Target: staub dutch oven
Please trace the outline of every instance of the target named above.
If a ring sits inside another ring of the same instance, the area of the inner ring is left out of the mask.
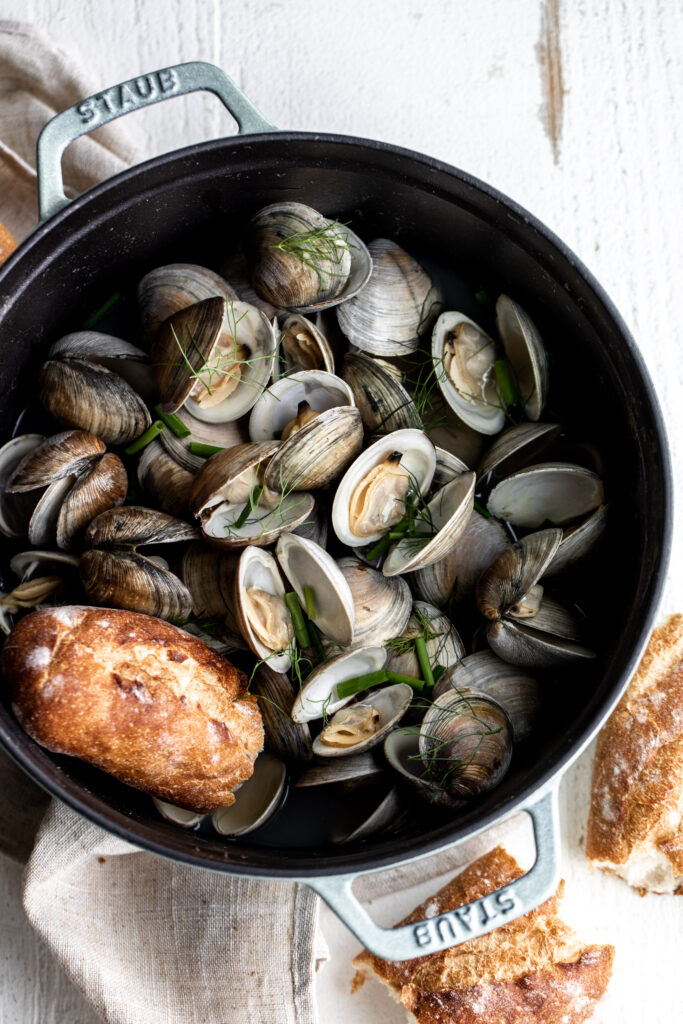
[[[355,138],[274,130],[221,70],[205,63],[190,63],[157,71],[106,90],[61,113],[46,125],[37,146],[41,224],[0,271],[0,328],[2,339],[0,431],[8,437],[28,400],[35,369],[50,342],[76,327],[116,289],[130,288],[153,266],[176,261],[218,265],[253,211],[274,200],[297,199],[352,225],[366,239],[387,236],[442,270],[446,286],[450,272],[510,294],[532,313],[546,341],[552,363],[550,400],[577,438],[589,439],[601,453],[612,515],[602,557],[593,569],[585,611],[594,626],[599,657],[594,668],[565,673],[548,687],[549,722],[531,749],[517,758],[499,787],[446,822],[419,825],[421,830],[337,847],[292,835],[285,820],[275,840],[225,840],[180,829],[158,818],[148,798],[77,760],[53,756],[30,740],[14,719],[4,691],[0,708],[0,740],[12,756],[44,788],[95,823],[145,849],[192,865],[233,874],[304,881],[326,900],[368,948],[388,959],[408,958],[441,949],[490,930],[539,904],[555,888],[558,872],[557,792],[562,773],[585,747],[618,701],[639,659],[650,630],[667,565],[672,514],[670,471],[666,438],[655,394],[633,339],[601,287],[562,242],[514,202],[461,171],[408,150]],[[376,926],[350,889],[356,875],[412,860],[449,847],[522,809],[532,816],[538,858],[528,875],[492,896],[438,918],[390,931]],[[69,202],[62,186],[61,155],[73,139],[127,112],[197,89],[215,92],[239,124],[239,135],[181,149],[125,171]]]

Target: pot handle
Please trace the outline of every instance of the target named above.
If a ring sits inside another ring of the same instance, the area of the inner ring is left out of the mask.
[[[238,134],[249,134],[276,130],[264,118],[230,78],[219,67],[205,62],[195,61],[164,68],[135,78],[106,89],[77,103],[56,115],[42,128],[37,145],[37,168],[39,207],[39,215],[41,222],[55,214],[70,202],[64,194],[61,161],[65,149],[77,138],[123,115],[163,100],[201,90],[212,92],[221,100],[238,125]]]
[[[338,875],[302,880],[316,891],[368,950],[386,961],[407,960],[446,949],[485,934],[537,907],[554,892],[559,880],[559,824],[556,786],[522,807],[532,818],[536,849],[536,859],[532,868],[523,876],[511,884],[471,903],[426,920],[388,929],[380,927],[369,916],[351,890],[356,874]]]

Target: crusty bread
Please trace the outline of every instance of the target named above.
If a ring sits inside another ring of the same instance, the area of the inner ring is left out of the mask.
[[[52,751],[82,758],[127,783],[167,801],[202,813],[234,803],[233,789],[253,773],[253,763],[263,744],[263,723],[254,697],[245,694],[245,676],[196,638],[164,621],[129,611],[76,606],[43,609],[21,619],[8,638],[3,651],[3,669],[12,690],[14,712],[28,733],[38,742]]]
[[[588,1019],[604,994],[610,978],[614,951],[612,946],[585,946],[558,916],[558,905],[564,888],[562,883],[555,894],[537,909],[477,939],[473,939],[445,951],[393,964],[364,951],[353,960],[357,972],[351,987],[354,991],[368,977],[378,977],[415,1017],[419,1024],[554,1024],[579,1024]],[[399,924],[410,923],[451,910],[509,884],[523,874],[517,862],[500,846],[471,864],[431,898],[425,901]]]
[[[683,615],[675,615],[653,633],[641,663],[623,698],[599,735],[594,763],[590,814],[588,824],[586,853],[590,864],[618,875],[642,892],[683,893]]]

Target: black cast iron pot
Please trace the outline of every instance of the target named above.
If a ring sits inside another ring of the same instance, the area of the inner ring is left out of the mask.
[[[552,361],[550,400],[576,437],[588,439],[600,450],[612,513],[602,560],[593,569],[586,609],[600,656],[595,667],[557,677],[547,728],[494,791],[448,821],[399,837],[371,839],[348,846],[295,845],[284,830],[276,845],[198,835],[159,819],[147,797],[74,759],[53,756],[33,742],[16,723],[4,692],[0,709],[0,740],[12,756],[44,788],[96,823],[143,848],[193,865],[236,874],[306,881],[330,903],[366,946],[388,959],[406,958],[440,949],[489,930],[540,903],[553,890],[558,876],[556,794],[562,773],[588,743],[617,702],[635,668],[650,631],[667,564],[671,523],[671,484],[667,443],[654,391],[633,339],[602,289],[572,253],[540,223],[496,190],[441,162],[386,144],[346,137],[274,131],[222,72],[210,65],[195,63],[166,69],[103,92],[58,115],[46,127],[38,144],[41,223],[0,272],[0,327],[2,342],[0,432],[8,436],[27,401],[40,357],[55,338],[76,327],[115,289],[131,287],[153,266],[176,261],[218,264],[251,212],[277,199],[297,199],[353,225],[365,239],[388,236],[441,271],[448,292],[449,273],[512,294],[533,316],[545,337]],[[389,932],[376,926],[350,893],[355,875],[413,859],[457,843],[522,808],[531,812],[536,835],[537,864],[522,880],[464,911]],[[198,88],[216,92],[238,121],[242,135],[182,149],[136,166],[67,203],[61,183],[61,153],[74,138],[129,110]]]

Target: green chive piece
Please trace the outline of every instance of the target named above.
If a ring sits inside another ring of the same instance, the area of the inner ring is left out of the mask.
[[[237,518],[232,525],[232,529],[238,529],[244,525],[248,518],[250,511],[255,513],[263,491],[263,487],[259,485],[249,494],[249,501],[245,504]]]
[[[481,289],[476,292],[474,296],[476,301],[484,306],[490,302],[490,298],[488,294],[484,289]]]
[[[474,501],[474,508],[478,513],[486,518],[491,518],[492,514],[488,510],[479,500],[475,498]]]
[[[296,639],[300,648],[307,648],[311,646],[311,638],[304,617],[298,596],[295,592],[290,592],[285,594],[285,601],[290,613]]]
[[[314,620],[316,616],[315,602],[313,589],[309,586],[304,586],[304,598],[306,614],[310,620]]]
[[[499,359],[494,362],[494,371],[501,395],[506,406],[512,406],[518,403],[519,398],[511,366],[507,360],[503,359]]]
[[[311,643],[320,663],[326,660],[326,653],[321,640],[319,631],[313,622],[307,621],[306,625],[311,638]]]
[[[390,534],[387,534],[379,540],[374,546],[367,551],[366,556],[367,560],[371,561],[383,554],[393,542]]]
[[[385,670],[380,670],[360,676],[352,677],[336,685],[336,697],[341,700],[354,695],[364,690],[374,686],[379,685],[388,681],[389,675]]]
[[[179,438],[184,438],[190,436],[191,431],[182,421],[177,415],[170,413],[165,413],[159,403],[154,409],[155,414],[159,420],[161,420],[172,433]]]
[[[400,526],[394,529],[390,530],[389,535],[390,540],[398,540],[403,539],[406,534],[408,528],[406,523],[402,526]]]
[[[433,675],[436,684],[439,680],[446,671],[446,668],[442,665],[439,664],[433,667]]]
[[[112,296],[87,319],[84,325],[85,328],[89,328],[93,326],[121,299],[121,293],[115,292]]]
[[[190,442],[189,449],[191,453],[206,458],[208,458],[216,453],[224,450],[224,448],[219,446],[215,446],[198,442]]]
[[[125,448],[125,454],[132,455],[138,453],[154,440],[165,428],[164,423],[160,420],[155,420],[152,424],[145,432],[132,442]]]
[[[387,673],[388,679],[391,683],[404,683],[419,691],[421,691],[426,685],[425,680],[388,671]]]
[[[418,661],[425,684],[429,688],[434,686],[435,681],[424,637],[417,637],[415,640],[415,650]]]

